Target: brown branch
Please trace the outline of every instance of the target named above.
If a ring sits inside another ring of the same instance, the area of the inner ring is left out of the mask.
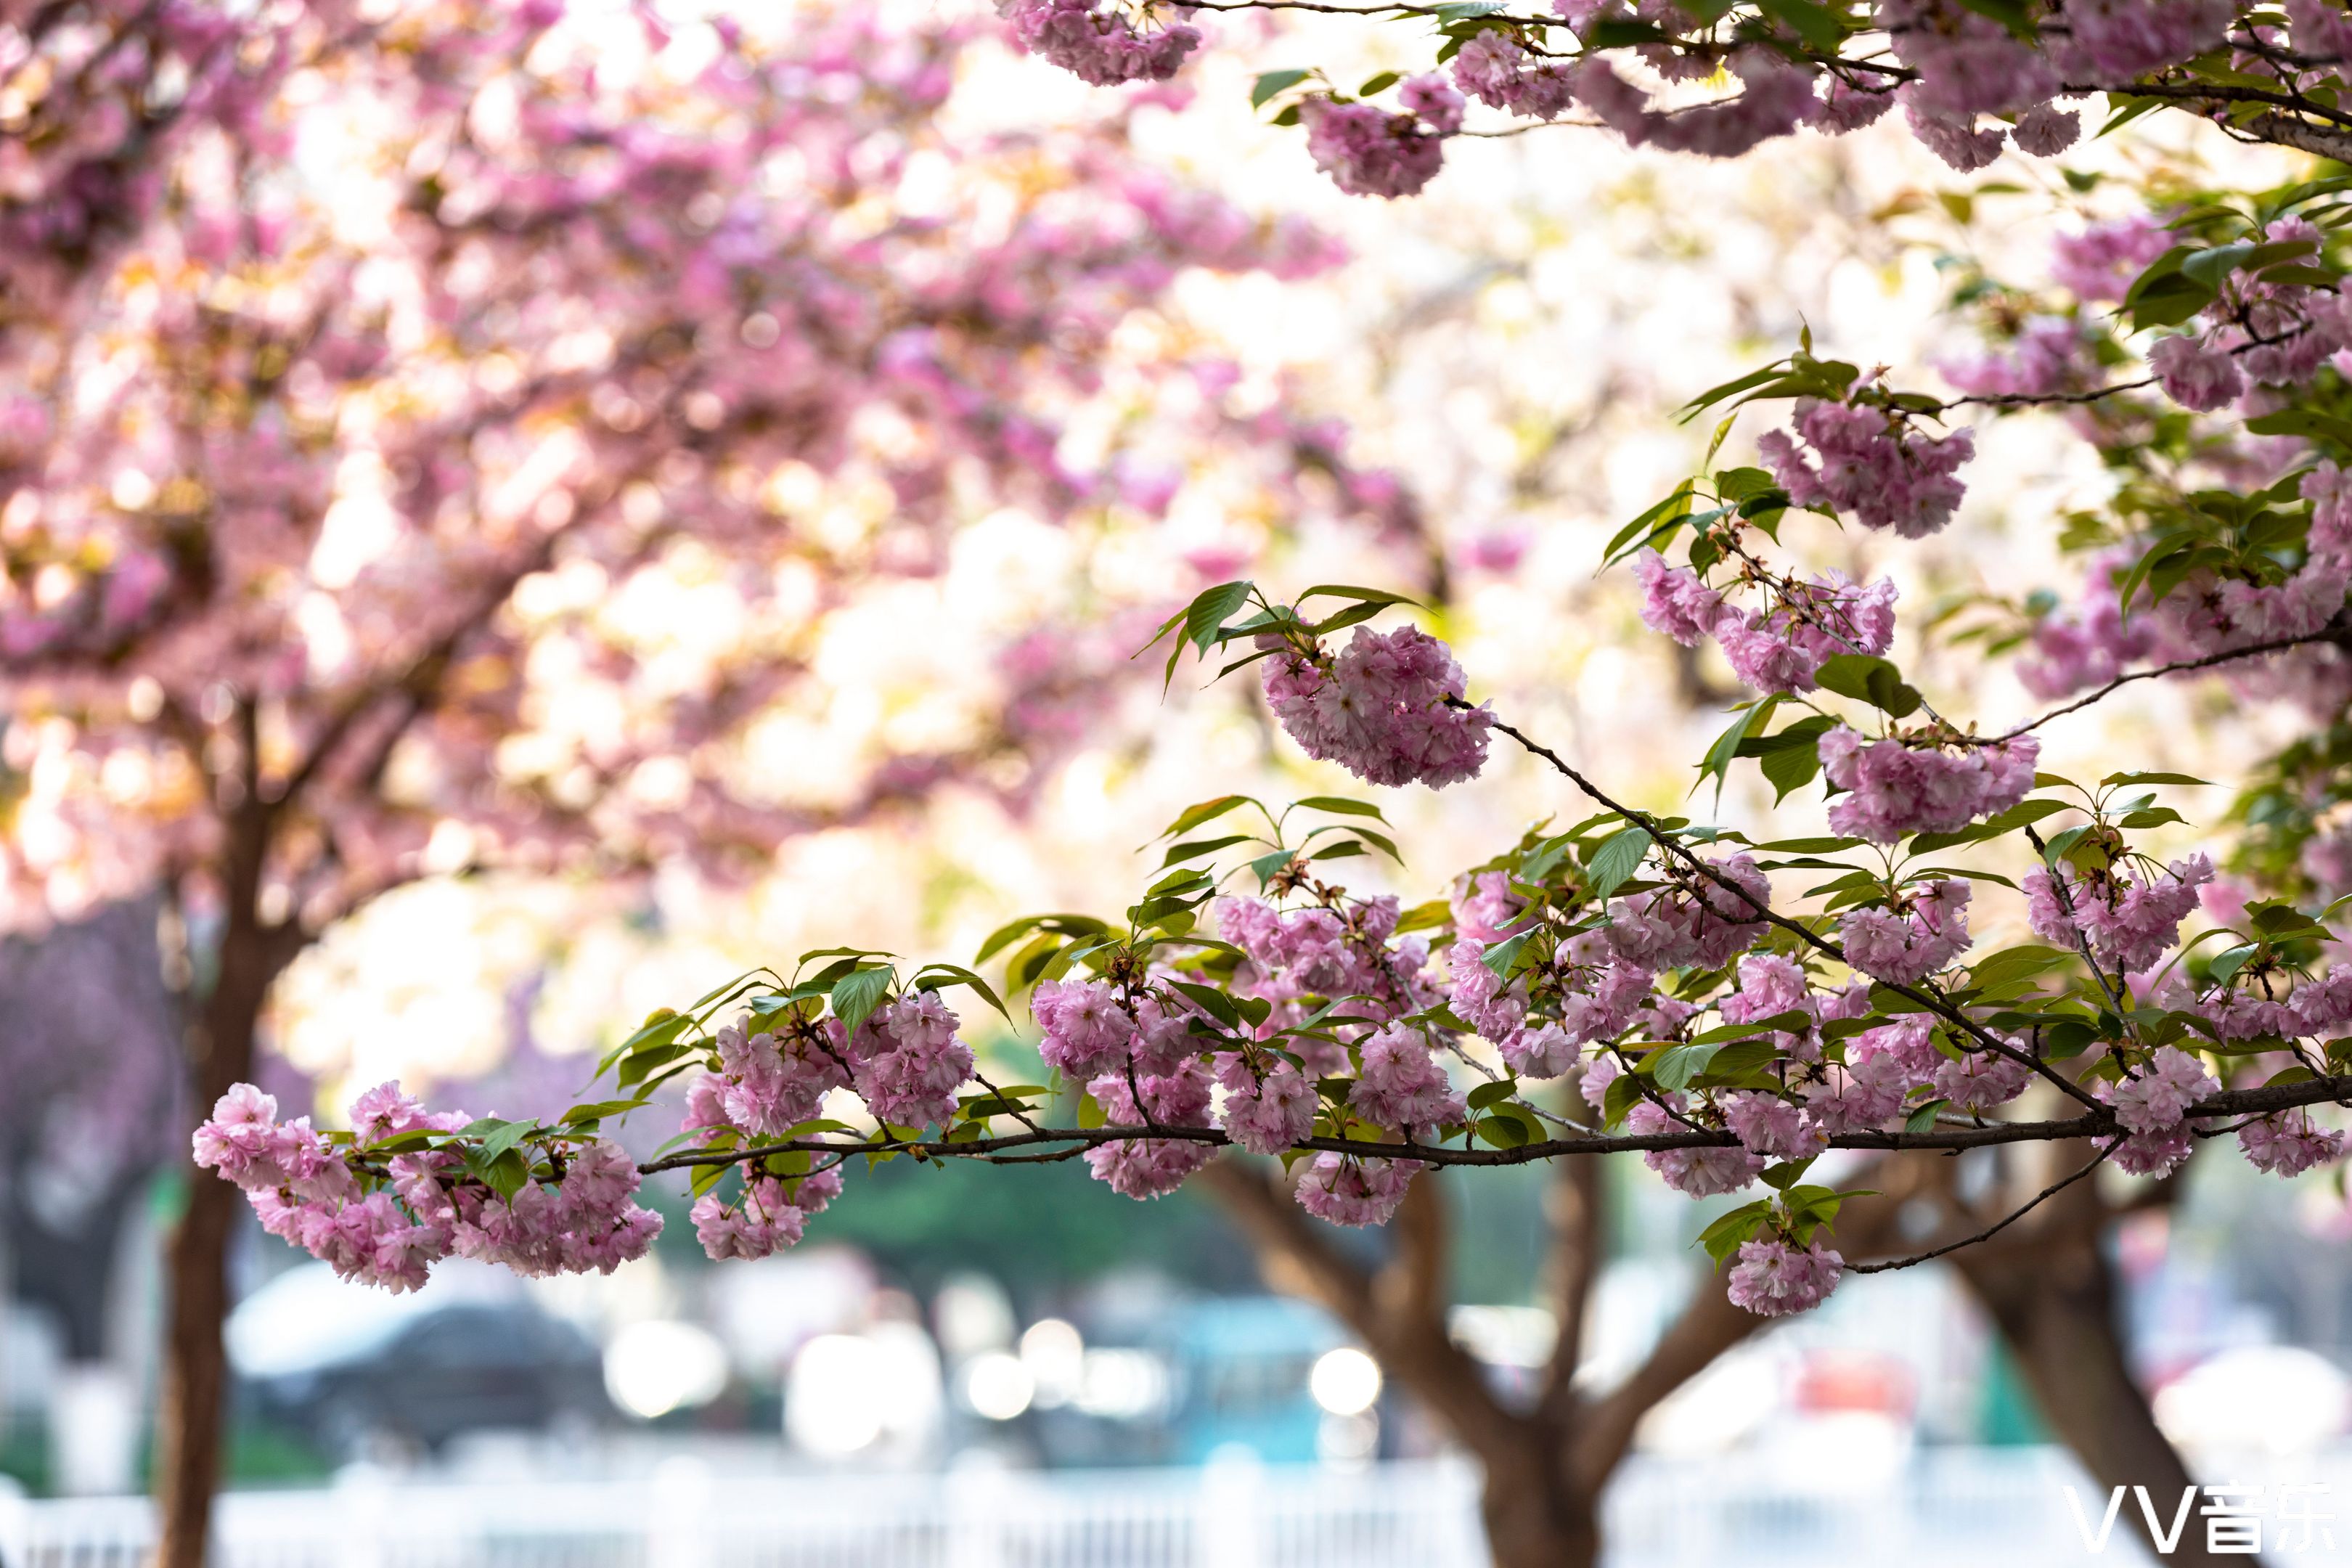
[[[919,1138],[850,1141],[803,1138],[730,1151],[686,1151],[641,1163],[640,1173],[738,1164],[795,1152],[824,1155],[903,1153],[923,1158],[969,1158],[994,1163],[1013,1153],[1049,1148],[1080,1150],[1122,1142],[1160,1140],[1227,1147],[1231,1142],[1222,1128],[1125,1124],[1087,1128],[1055,1128],[955,1141]],[[1687,1130],[1660,1133],[1591,1135],[1531,1142],[1513,1149],[1311,1137],[1298,1140],[1294,1148],[1370,1158],[1408,1159],[1432,1166],[1495,1167],[1596,1154],[1739,1146],[1727,1131]],[[2094,1100],[2095,1113],[2049,1121],[1989,1122],[1976,1126],[1943,1126],[1921,1131],[1862,1131],[1831,1136],[1827,1147],[1886,1152],[1922,1150],[1942,1152],[2125,1135],[2107,1107]],[[2189,1120],[2267,1112],[2326,1103],[2352,1104],[2352,1074],[2214,1093],[2188,1110]]]
[[[1959,743],[1967,745],[1994,745],[2018,738],[2063,715],[2089,707],[2122,687],[2134,682],[2187,671],[2210,668],[2293,647],[2343,639],[2352,628],[2341,612],[2327,626],[2315,632],[2303,636],[2276,638],[2191,659],[2181,660],[2119,675],[2085,694],[2008,731],[1990,737],[1961,736]],[[2352,142],[2347,142],[2347,152],[2352,152]]]

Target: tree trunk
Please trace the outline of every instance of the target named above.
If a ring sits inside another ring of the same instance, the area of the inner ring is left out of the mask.
[[[2156,1424],[2148,1401],[2130,1374],[2116,1318],[2116,1283],[2101,1242],[2106,1213],[2086,1182],[2053,1202],[2067,1205],[2063,1220],[2032,1237],[2030,1245],[2003,1246],[1999,1239],[1960,1250],[1950,1259],[1991,1318],[2012,1355],[2042,1415],[2093,1477],[2101,1495],[2083,1500],[2086,1514],[2095,1521],[2106,1502],[2106,1488],[2143,1486],[2168,1525],[2192,1479],[2176,1450]],[[2193,1514],[2165,1562],[2189,1568],[2221,1568],[2254,1562],[2243,1553],[2217,1557],[2208,1552]],[[2118,1517],[2154,1549],[2137,1497],[2128,1494]]]
[[[228,1309],[227,1250],[244,1200],[232,1184],[191,1169],[185,1205],[171,1239],[167,1258],[169,1304],[159,1405],[155,1475],[159,1496],[157,1568],[202,1568],[206,1559],[214,1494],[219,1477],[227,1366],[223,1330]],[[218,979],[188,1035],[194,1117],[201,1120],[231,1085],[252,1078],[256,1028],[269,986],[292,955],[282,927],[274,931],[238,917],[236,903],[220,946]]]
[[[1498,1456],[1491,1447],[1486,1452],[1480,1511],[1494,1568],[1594,1568],[1600,1560],[1601,1542],[1596,1497],[1578,1490],[1562,1473],[1559,1435],[1533,1426],[1518,1451]]]

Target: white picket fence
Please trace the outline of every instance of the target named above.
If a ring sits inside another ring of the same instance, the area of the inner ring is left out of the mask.
[[[317,1490],[232,1493],[221,1500],[216,1562],[224,1568],[1485,1568],[1474,1470],[1443,1460],[1358,1469],[1216,1467],[1202,1470],[785,1477],[720,1480],[680,1465],[653,1482],[465,1486],[366,1479]],[[2061,1489],[2082,1479],[2062,1455],[2015,1449],[1927,1451],[1884,1484],[1830,1493],[1805,1489],[1789,1456],[1720,1461],[1635,1460],[1612,1489],[1606,1511],[1611,1568],[2053,1568],[2151,1562],[2121,1531],[2097,1558],[2086,1552]],[[149,1509],[138,1499],[28,1501],[0,1496],[0,1563],[6,1568],[139,1568],[152,1535]],[[2271,1564],[2352,1563],[2352,1520],[2336,1530],[2345,1550],[2284,1551],[2265,1533]],[[2352,1517],[2352,1469],[2334,1464],[2273,1479],[2336,1481],[2335,1498]],[[2105,1499],[2083,1492],[2095,1524]]]

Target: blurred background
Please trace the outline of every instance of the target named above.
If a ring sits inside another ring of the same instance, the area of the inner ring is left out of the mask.
[[[1155,189],[1261,259],[1225,267],[1196,233],[1105,304],[1083,370],[1052,388],[1057,461],[1117,481],[1058,500],[945,478],[923,500],[927,551],[898,561],[897,469],[753,452],[735,500],[806,548],[796,591],[731,596],[727,574],[677,549],[608,573],[538,572],[518,604],[625,621],[633,657],[677,679],[612,695],[596,653],[541,659],[549,691],[593,693],[589,713],[519,710],[513,765],[598,730],[605,704],[678,702],[720,656],[791,664],[745,761],[773,787],[723,876],[688,851],[528,866],[466,851],[462,825],[420,836],[384,892],[336,907],[273,987],[262,1022],[264,1083],[325,1125],[383,1079],[478,1114],[558,1113],[635,1021],[751,966],[837,942],[961,962],[1013,913],[1122,907],[1154,862],[1138,848],[1190,800],[1238,789],[1276,799],[1351,784],[1275,740],[1245,689],[1159,684],[1124,658],[1170,605],[1223,577],[1387,583],[1427,595],[1480,693],[1649,805],[1675,805],[1733,690],[1727,673],[1640,632],[1623,581],[1596,574],[1602,542],[1692,468],[1711,430],[1675,422],[1685,397],[1787,350],[1804,323],[1826,349],[1919,376],[1966,350],[1939,310],[1969,276],[2040,277],[2050,234],[2103,210],[2101,186],[2001,164],[1968,190],[1899,130],[1780,142],[1732,166],[1644,155],[1571,128],[1457,144],[1429,195],[1400,205],[1343,199],[1247,107],[1252,71],[1308,61],[1365,75],[1396,63],[1371,32],[1233,19],[1183,90],[1098,95],[971,26],[940,46],[940,100],[835,207],[871,223],[951,212],[1018,236],[1037,190]],[[1131,1204],[1072,1163],[1008,1170],[896,1164],[860,1173],[789,1255],[716,1267],[695,1246],[681,1190],[652,1186],[668,1225],[653,1256],[604,1276],[530,1282],[453,1262],[413,1296],[365,1291],[242,1223],[232,1246],[232,1382],[222,1562],[1480,1563],[1477,1467],[1441,1420],[1301,1289],[1303,1263],[1200,1191]],[[203,911],[111,863],[76,907],[0,952],[0,1549],[26,1563],[134,1561],[152,1467],[166,1235],[187,1198],[184,1012]],[[2095,1531],[2102,1510],[1986,1309],[1958,1274],[1937,1265],[1849,1284],[1824,1312],[1745,1339],[1643,1415],[1603,1507],[1610,1563],[2077,1561],[2072,1483]],[[2094,1244],[2124,1358],[2160,1430],[2206,1479],[2352,1488],[2352,1218],[2324,1180],[2280,1194],[2236,1162],[2196,1161],[2185,1181],[2105,1194]],[[1537,1170],[1437,1177],[1452,1216],[1433,1269],[1446,1333],[1504,1407],[1538,1397],[1559,1337],[1560,1190]],[[2062,427],[2019,419],[1985,433],[1961,525],[1900,553],[1822,531],[1795,544],[1815,563],[1895,575],[1909,610],[2057,583],[2048,520],[2100,481]],[[1706,1276],[1693,1239],[1710,1215],[1628,1163],[1596,1183],[1606,1256],[1583,1302],[1573,1380],[1603,1390],[1645,1363]],[[422,157],[324,67],[281,86],[279,216],[368,205],[348,184],[410,181]],[[717,31],[751,26],[780,59],[837,19],[815,7],[580,7],[553,31],[605,76],[670,82],[687,104]],[[1471,786],[1386,799],[1406,864],[1361,875],[1417,902],[1570,802],[1512,756]],[[2196,690],[2145,689],[2054,733],[2047,766],[2127,748],[2137,765],[2191,767],[2291,722]],[[1906,649],[1906,668],[1990,715],[2028,706],[1997,663]],[[302,569],[340,589],[390,550],[352,507],[319,529]],[[2228,152],[2143,127],[2079,165],[2193,173]],[[168,206],[91,268],[137,277],[204,216]],[[1736,780],[1720,813],[1804,831],[1818,805],[1772,803]],[[1324,1230],[1318,1244],[1373,1279],[1394,1243]],[[1020,1078],[1028,1044],[1005,1031],[973,1043]],[[860,434],[866,458],[925,438],[914,427]],[[63,431],[62,383],[24,374]],[[879,8],[882,27],[929,27],[938,12]],[[2274,1561],[2330,1560],[2317,1529]],[[628,787],[656,798],[667,776],[639,762]],[[366,260],[366,223],[325,226]],[[922,136],[981,151],[950,166]]]

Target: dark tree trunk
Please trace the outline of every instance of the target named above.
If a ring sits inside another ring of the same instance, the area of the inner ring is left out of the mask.
[[[170,1242],[167,1258],[169,1303],[158,1414],[156,1464],[160,1531],[156,1568],[202,1568],[207,1555],[214,1492],[219,1480],[227,1368],[223,1330],[228,1309],[227,1251],[245,1201],[232,1184],[191,1169],[186,1203]],[[269,987],[300,945],[287,928],[265,928],[239,914],[253,907],[232,884],[232,917],[221,941],[217,982],[202,1006],[188,1040],[194,1116],[200,1120],[232,1085],[253,1078],[256,1030]]]
[[[2031,1245],[2003,1246],[1997,1240],[1954,1253],[1952,1261],[1992,1321],[2019,1367],[2041,1415],[2092,1476],[2102,1495],[2084,1500],[2086,1513],[2095,1521],[2109,1488],[2144,1486],[2168,1524],[2192,1480],[2178,1453],[2156,1424],[2148,1401],[2130,1374],[2116,1320],[2116,1281],[2101,1243],[2106,1212],[2087,1182],[2052,1202],[2066,1207],[2058,1223],[2032,1237]],[[2255,1562],[2245,1554],[2209,1554],[2193,1515],[2165,1562],[2190,1568],[2220,1568]],[[2128,1496],[2117,1518],[2147,1542],[2147,1524],[2135,1497]]]
[[[1482,1520],[1494,1568],[1593,1568],[1600,1559],[1601,1542],[1596,1498],[1579,1489],[1562,1473],[1560,1438],[1555,1432],[1531,1426],[1519,1452],[1498,1455],[1491,1450],[1481,1455],[1485,1461],[1481,1504]]]

